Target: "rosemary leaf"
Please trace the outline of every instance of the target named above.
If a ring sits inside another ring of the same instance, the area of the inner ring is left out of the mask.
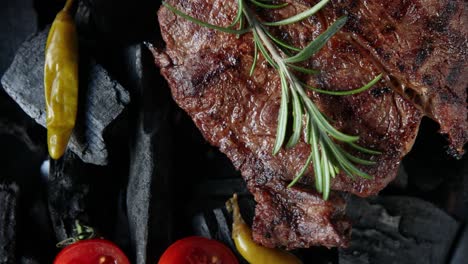
[[[336,174],[339,173],[339,169],[338,171],[337,167],[335,167],[331,161],[328,163],[329,169],[329,171],[332,178],[335,178]]]
[[[324,146],[322,146],[321,151],[321,165],[323,172],[322,176],[323,174],[322,184],[323,182],[322,188],[323,192],[323,196],[322,196],[324,200],[327,200],[329,196],[330,188],[330,184],[329,163],[327,156],[329,156],[327,154]]]
[[[304,138],[305,142],[310,144],[309,140],[310,138],[310,128],[311,124],[310,115],[307,110],[306,112],[305,110],[305,121]]]
[[[311,135],[310,143],[311,147],[311,151],[313,154],[312,163],[313,163],[315,178],[315,184],[316,190],[320,193],[322,193],[322,172],[320,164],[320,154],[318,146],[318,142],[317,127],[313,124],[312,123],[310,135]]]
[[[374,155],[378,155],[382,154],[382,152],[366,148],[359,145],[353,142],[350,142],[349,145],[358,150],[361,152],[368,154]]]
[[[238,29],[239,31],[243,31],[244,23],[244,17],[242,16],[239,21],[238,25]],[[237,34],[236,38],[239,39],[242,34]]]
[[[249,76],[252,76],[254,72],[255,67],[257,62],[258,52],[258,48],[257,43],[254,42],[254,53],[253,60],[249,74]]]
[[[318,109],[307,96],[304,92],[303,94],[301,94],[304,98],[303,100],[306,106],[310,112],[312,117],[316,122],[320,129],[327,132],[329,134],[334,138],[340,141],[347,142],[354,142],[358,140],[359,138],[358,136],[354,136],[348,135],[339,131],[331,125],[328,121]]]
[[[253,4],[259,7],[267,9],[277,9],[282,8],[288,5],[288,3],[278,4],[279,5],[271,4],[267,4],[254,0],[250,0]]]
[[[342,152],[334,142],[332,142],[330,138],[326,137],[324,137],[325,140],[330,149],[339,163],[340,167],[350,176],[356,175],[366,179],[372,179],[372,176],[368,175],[367,173],[363,172],[350,162],[348,158],[344,156]]]
[[[355,166],[355,165],[348,161],[347,163],[342,164],[342,165],[350,170],[353,175],[356,175],[365,179],[373,179],[373,177],[366,173],[361,170]]]
[[[265,32],[268,36],[271,39],[277,44],[280,46],[293,51],[297,51],[297,52],[301,51],[301,49],[288,44],[279,39],[274,36],[269,32],[266,29]]]
[[[375,165],[376,163],[377,162],[373,161],[366,160],[356,157],[345,151],[343,151],[343,154],[351,161],[358,164],[367,165]]]
[[[273,155],[276,155],[278,153],[282,146],[286,135],[287,124],[288,112],[288,94],[287,96],[288,90],[288,86],[286,78],[282,72],[280,70],[281,88],[282,91],[281,96],[281,100],[279,112],[277,129],[276,140],[273,151]]]
[[[287,147],[292,147],[296,145],[300,138],[302,126],[302,118],[303,114],[302,109],[302,105],[296,91],[294,87],[290,87],[293,89],[290,89],[292,95],[293,109],[293,132],[287,144]]]
[[[242,13],[243,7],[243,0],[237,0],[238,4],[238,8],[236,16],[234,20],[228,27],[228,28],[232,28],[241,20],[243,12]]]
[[[291,181],[287,187],[289,188],[296,184],[299,179],[303,176],[307,169],[309,167],[312,160],[313,154],[312,150],[308,157],[304,165],[300,171],[297,174],[294,178],[293,181]]]
[[[310,75],[319,73],[320,71],[314,69],[310,69],[298,66],[291,64],[287,64],[287,66],[299,72],[303,73],[308,74]],[[310,86],[305,86],[310,89],[312,89],[308,87]]]
[[[347,20],[346,16],[340,18],[336,21],[329,27],[328,27],[326,31],[319,35],[316,39],[311,42],[303,49],[297,54],[284,60],[287,63],[296,63],[301,62],[307,60],[321,49],[331,37],[335,34],[343,27]]]
[[[269,26],[279,26],[291,24],[295,23],[307,18],[307,17],[311,16],[317,12],[328,3],[329,0],[323,0],[321,1],[311,8],[303,12],[296,15],[280,21],[272,22],[265,22],[262,24]]]
[[[223,32],[233,34],[243,34],[250,31],[252,29],[248,28],[241,30],[237,30],[229,28],[222,27],[205,22],[188,15],[180,11],[174,7],[165,2],[162,2],[163,5],[171,11],[176,14],[194,23],[204,27],[217,30]]]
[[[265,59],[274,67],[278,69],[278,65],[277,64],[271,57],[268,53],[268,52],[263,45],[260,39],[259,38],[258,33],[255,31],[253,31],[254,40],[258,45],[258,47],[260,50]]]
[[[338,174],[340,171],[338,167],[334,165],[333,164],[333,168],[335,172],[335,174]]]
[[[350,90],[344,91],[333,91],[320,89],[312,87],[306,84],[302,83],[305,87],[315,92],[317,92],[330,95],[343,96],[358,94],[367,90],[374,86],[382,77],[382,73],[375,77],[375,78],[365,85],[357,89]]]
[[[346,167],[340,166],[341,167],[341,171],[342,169],[346,174],[346,175],[352,179],[353,180],[357,179],[356,178],[353,173],[354,172],[352,172],[348,169]]]

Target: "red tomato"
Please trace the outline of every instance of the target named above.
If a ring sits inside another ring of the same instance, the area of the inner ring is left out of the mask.
[[[91,239],[89,240],[85,240],[79,241],[68,246],[63,249],[57,256],[54,261],[54,264],[130,264],[129,260],[125,255],[118,247],[118,246],[107,240],[101,239]]]
[[[177,241],[167,249],[159,260],[158,264],[239,264],[235,256],[230,249],[220,242],[202,237],[188,237]]]

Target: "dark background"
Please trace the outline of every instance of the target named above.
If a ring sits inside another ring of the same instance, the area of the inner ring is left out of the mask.
[[[64,234],[57,234],[57,220],[71,214],[67,198],[78,197],[78,207],[82,209],[79,218],[97,229],[101,235],[117,243],[128,255],[134,264],[140,241],[134,241],[125,202],[130,194],[134,202],[150,203],[150,216],[136,216],[136,223],[149,223],[148,263],[156,263],[159,255],[175,239],[194,234],[211,235],[229,243],[225,233],[230,217],[223,211],[217,211],[234,191],[241,193],[245,219],[251,219],[253,203],[238,173],[224,155],[206,143],[187,115],[180,110],[171,99],[167,86],[158,74],[145,47],[144,42],[162,45],[159,35],[156,16],[159,1],[83,0],[77,16],[83,53],[103,65],[130,93],[133,100],[115,126],[106,132],[111,153],[109,165],[104,167],[84,164],[71,155],[70,176],[73,186],[61,193],[62,182],[52,180],[40,172],[41,165],[47,159],[45,130],[26,115],[4,91],[0,88],[0,184],[17,183],[14,236],[0,237],[0,244],[8,242],[10,251],[1,253],[15,259],[13,263],[51,263],[58,250],[55,245]],[[460,223],[459,234],[451,243],[447,259],[437,263],[448,262],[459,248],[468,250],[468,245],[462,243],[462,232],[468,212],[467,158],[455,160],[447,156],[445,138],[437,133],[438,125],[428,119],[424,119],[416,142],[412,151],[403,161],[404,168],[397,180],[382,192],[382,196],[406,196],[417,197],[430,202]],[[32,34],[41,31],[51,22],[63,3],[55,0],[1,0],[0,5],[0,77],[10,64],[19,45]],[[154,151],[156,169],[147,175],[152,180],[150,190],[153,196],[139,197],[128,186],[131,156],[137,158],[140,151]],[[310,259],[315,263],[339,261],[339,251],[334,249],[315,248],[298,252],[307,264]],[[131,65],[137,51],[143,53],[143,69],[136,69]],[[134,149],[134,143],[139,140],[150,140],[150,149]],[[66,230],[71,230],[69,218],[62,223]],[[209,230],[200,230],[200,221],[207,223]],[[56,215],[50,210],[59,207],[63,215]],[[213,212],[222,212],[226,219],[218,219]],[[5,223],[0,230],[10,228]],[[434,229],[426,232],[439,232]]]

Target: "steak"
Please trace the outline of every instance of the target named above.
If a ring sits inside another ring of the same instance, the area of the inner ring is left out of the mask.
[[[156,63],[169,84],[174,99],[191,117],[206,139],[226,154],[240,171],[257,203],[252,235],[256,241],[268,247],[283,247],[289,249],[322,245],[329,247],[348,245],[350,226],[344,215],[345,204],[340,192],[347,192],[364,197],[376,194],[395,178],[400,161],[413,145],[422,116],[427,116],[440,123],[442,133],[447,135],[453,154],[461,155],[467,138],[468,128],[466,101],[467,74],[466,57],[468,39],[466,29],[467,12],[463,1],[371,1],[337,0],[330,3],[315,16],[295,24],[271,29],[276,36],[297,47],[304,47],[339,17],[346,14],[349,18],[345,28],[331,39],[305,66],[320,69],[320,73],[312,76],[302,76],[302,80],[313,86],[331,90],[347,90],[360,87],[382,72],[385,77],[371,89],[353,96],[331,96],[310,92],[309,96],[338,129],[349,134],[360,135],[359,144],[383,152],[371,158],[377,165],[359,167],[375,178],[370,180],[359,178],[352,179],[342,173],[332,180],[333,194],[326,202],[313,188],[313,169],[309,168],[298,184],[290,188],[286,187],[302,167],[310,153],[310,147],[302,142],[291,148],[284,148],[276,155],[272,155],[281,95],[280,81],[277,72],[260,55],[253,76],[248,76],[254,53],[251,32],[238,37],[202,27],[177,16],[162,6],[158,14],[162,36],[166,44],[165,49],[152,48]],[[237,0],[168,0],[169,4],[196,18],[220,26],[229,26],[237,12]],[[259,19],[266,21],[277,21],[310,8],[316,1],[287,0],[291,4],[282,9],[257,12]]]

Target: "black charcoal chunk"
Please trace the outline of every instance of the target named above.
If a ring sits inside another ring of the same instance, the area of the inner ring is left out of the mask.
[[[231,197],[235,192],[239,195],[248,195],[250,194],[247,189],[245,182],[241,177],[236,178],[220,179],[214,179],[205,181],[201,183],[194,187],[194,190],[198,196],[202,197],[205,196],[213,196],[226,197],[224,198]]]
[[[385,264],[389,263],[408,264],[420,263],[431,264],[441,264],[447,262],[450,249],[455,239],[459,226],[458,222],[441,210],[433,205],[417,198],[401,196],[390,196],[366,199],[351,197],[346,211],[353,223],[352,237],[349,249],[339,249],[339,264],[346,264],[365,263],[371,264],[376,263]]]
[[[154,75],[156,71],[151,54],[143,44],[129,47],[127,51],[127,62],[129,69],[129,76],[127,81],[133,89],[133,101],[130,107],[130,125],[133,129],[130,133],[130,166],[126,201],[131,245],[134,252],[132,257],[135,264],[145,264],[155,260],[172,241],[173,220],[173,202],[171,177],[172,155],[173,144],[172,139],[172,132],[169,112],[171,103],[171,99],[167,87],[158,85]]]
[[[15,252],[16,246],[16,223],[18,191],[18,188],[16,184],[1,184],[0,187],[0,263],[5,264],[15,264],[16,262]]]
[[[5,0],[0,2],[0,75],[1,77],[13,60],[16,51],[23,41],[29,36],[37,31],[37,15],[33,7],[33,0]],[[42,151],[36,139],[39,135],[36,126],[38,125],[22,112],[17,104],[5,93],[0,84],[0,114],[0,136],[5,134],[14,136],[25,143],[31,150],[38,153]],[[5,147],[1,150],[7,152],[11,151]]]
[[[232,239],[232,215],[223,207],[222,207],[211,210],[205,210],[195,215],[192,220],[193,233],[198,236],[214,239],[223,243],[231,249],[236,255],[241,264],[248,264],[238,252]],[[250,195],[248,196],[240,196],[238,201],[242,216],[246,223],[250,225],[253,218],[255,203]],[[221,200],[221,202],[225,202],[228,199],[222,196],[220,197],[212,196],[213,199]],[[226,180],[225,183],[229,184],[230,180]]]
[[[453,256],[452,256],[450,264],[464,264],[467,262],[468,258],[468,226],[465,225],[465,226],[459,237],[455,246]]]
[[[66,151],[63,157],[58,160],[50,160],[50,172],[48,182],[48,200],[50,217],[57,241],[62,241],[76,235],[74,232],[75,221],[80,220],[87,220],[87,214],[86,201],[89,191],[89,186],[82,182],[83,175],[86,175],[86,165],[77,158],[76,155],[69,151]]]
[[[45,154],[45,150],[43,142],[39,139],[43,138],[44,131],[41,131],[42,128],[33,121],[26,116],[21,116],[20,110],[17,111],[15,102],[10,101],[4,101],[0,99],[0,112],[4,110],[8,111],[9,115],[7,116],[0,116],[0,136],[8,135],[13,136],[26,145],[30,151],[36,154],[41,155]],[[2,150],[6,152],[15,151],[12,149],[6,147]]]
[[[453,254],[451,260],[450,264],[463,264],[467,262],[468,256],[468,224],[467,222],[468,216],[468,157],[466,154],[463,160],[464,166],[460,173],[463,178],[463,182],[460,189],[461,189],[457,194],[455,201],[456,203],[454,207],[459,209],[455,211],[465,220],[464,224],[464,228],[458,233],[460,234],[454,246]]]
[[[21,259],[20,263],[23,264],[38,264],[40,263],[36,260],[32,258],[28,257],[21,257]]]
[[[85,162],[100,165],[106,165],[108,161],[108,152],[103,133],[108,126],[120,115],[130,100],[128,92],[116,81],[111,78],[106,70],[97,64],[84,60],[80,65],[80,98],[77,124],[70,141],[69,148]],[[2,84],[6,92],[19,104],[23,111],[41,125],[45,127],[45,107],[43,83],[44,50],[48,29],[31,37],[21,45],[10,67],[2,78]],[[86,72],[81,72],[84,68]]]
[[[0,2],[0,15],[1,19],[0,28],[0,77],[10,64],[19,45],[31,34],[37,31],[37,16],[33,6],[33,0],[4,0]]]

